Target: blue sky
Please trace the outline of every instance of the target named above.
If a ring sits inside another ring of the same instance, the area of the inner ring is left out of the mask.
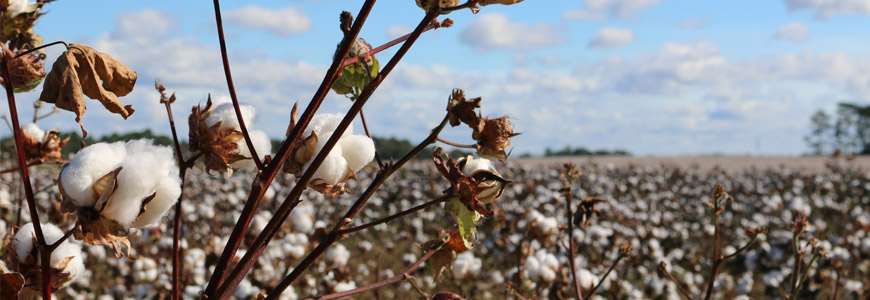
[[[638,155],[733,154],[795,155],[809,151],[803,141],[812,112],[820,108],[832,112],[838,100],[868,104],[870,91],[870,45],[865,32],[870,26],[870,2],[863,0],[692,1],[686,0],[528,0],[514,6],[488,5],[476,16],[465,10],[447,15],[456,22],[453,28],[427,32],[369,102],[365,111],[374,135],[420,140],[441,118],[451,88],[463,88],[467,95],[483,97],[482,114],[491,116],[512,115],[516,131],[524,133],[514,139],[514,153],[542,153],[544,149],[571,146],[626,149]],[[211,1],[75,1],[61,0],[48,5],[35,31],[49,41],[61,40],[88,44],[121,60],[140,74],[135,91],[121,100],[135,106],[137,111],[128,121],[104,111],[92,100],[84,119],[86,128],[93,135],[148,128],[168,133],[166,118],[152,85],[156,77],[180,96],[174,108],[176,118],[186,117],[189,107],[205,99],[208,93],[219,98],[228,95],[222,72]],[[257,107],[259,120],[252,126],[278,138],[284,133],[293,101],[306,105],[321,79],[340,36],[336,18],[342,9],[357,13],[360,1],[304,0],[296,1],[226,1],[222,3],[231,62],[240,99]],[[424,14],[412,1],[378,1],[361,36],[375,46],[410,31]],[[70,112],[39,121],[42,128],[76,129]],[[321,111],[344,113],[351,103],[343,96],[331,94]],[[471,142],[467,128],[449,128],[442,136],[462,144]],[[35,92],[19,95],[19,106],[28,107],[39,95]],[[62,49],[50,49],[48,66]],[[393,50],[377,56],[386,62]],[[32,115],[32,109],[23,109],[22,116]]]

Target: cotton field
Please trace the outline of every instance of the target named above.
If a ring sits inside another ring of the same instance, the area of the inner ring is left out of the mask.
[[[586,294],[600,283],[593,299],[682,299],[677,285],[658,269],[663,261],[672,277],[694,298],[704,292],[710,272],[715,228],[711,208],[707,206],[718,181],[734,199],[725,203],[720,216],[722,255],[732,254],[750,241],[749,228],[764,227],[768,229],[741,253],[724,262],[714,284],[714,299],[780,299],[789,292],[794,263],[792,240],[796,219],[806,216],[806,227],[798,242],[806,250],[799,266],[802,273],[811,258],[810,247],[824,254],[811,267],[798,299],[830,299],[836,290],[839,299],[867,299],[870,287],[870,172],[845,160],[833,160],[820,171],[794,170],[786,167],[736,170],[617,165],[587,161],[577,166],[582,173],[574,190],[574,205],[591,196],[605,201],[596,206],[602,216],[592,216],[587,226],[568,231],[560,165],[513,158],[493,166],[510,181],[502,197],[486,207],[496,214],[480,220],[476,247],[457,255],[449,269],[438,276],[429,261],[400,282],[352,297],[356,299],[414,299],[450,291],[470,299],[571,299],[573,295],[567,237],[575,238],[578,256],[574,257],[580,289]],[[455,226],[455,218],[438,205],[394,221],[350,234],[327,250],[306,273],[281,295],[280,299],[300,299],[350,290],[398,275],[425,255],[422,245]],[[172,215],[173,209],[155,227],[131,228],[130,258],[115,258],[110,246],[91,246],[69,238],[63,252],[76,250],[79,260],[67,267],[77,272],[71,282],[56,292],[59,299],[167,299],[171,284]],[[183,298],[196,298],[205,287],[243,205],[253,174],[243,169],[227,177],[223,174],[209,175],[198,166],[187,173],[182,202]],[[357,179],[347,182],[350,192],[334,198],[309,189],[300,204],[232,295],[237,299],[251,299],[275,286],[322,238],[370,182],[377,166],[372,164],[357,172]],[[441,196],[448,185],[428,159],[407,164],[380,188],[351,225],[359,225],[396,213]],[[20,192],[18,173],[10,172],[0,176],[0,235],[5,236],[3,261],[9,265],[13,227],[31,222]],[[61,213],[59,188],[54,183],[60,173],[60,166],[42,166],[31,169],[40,215],[61,228],[50,229],[59,234],[72,226],[75,216]],[[273,212],[294,185],[293,175],[281,173],[266,193],[265,201],[254,218],[246,242],[250,243],[272,217]],[[604,275],[618,257],[623,244],[635,249],[605,279]],[[4,170],[15,163],[8,160],[2,163]],[[244,243],[236,258],[247,249]]]

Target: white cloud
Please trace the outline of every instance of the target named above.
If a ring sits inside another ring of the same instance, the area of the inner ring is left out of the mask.
[[[557,34],[557,30],[551,25],[543,23],[532,25],[523,23],[511,22],[506,15],[498,13],[487,13],[481,15],[470,23],[461,34],[460,41],[477,49],[504,49],[518,51],[530,50],[547,46],[559,45],[564,42],[564,38]]]
[[[806,38],[810,35],[810,31],[809,27],[805,24],[798,22],[795,22],[784,25],[778,29],[774,36],[775,38],[780,39],[796,41],[802,40]]]
[[[828,19],[838,15],[848,15],[852,14],[857,15],[870,15],[870,1],[864,0],[784,0],[790,12],[793,11],[806,9],[814,12],[817,18],[824,19]]]
[[[178,29],[178,23],[173,19],[163,13],[156,10],[147,9],[137,13],[129,14],[122,14],[116,17],[116,30],[114,34],[115,37],[125,37],[139,41],[157,39],[165,36],[169,33]]]
[[[657,5],[660,3],[660,0],[584,0],[585,5],[591,14],[598,14],[605,12],[620,17],[625,18]]]
[[[634,39],[634,34],[631,30],[612,27],[608,27],[600,30],[596,34],[590,41],[588,45],[591,48],[617,48],[631,43]]]
[[[691,18],[684,20],[680,23],[680,27],[686,29],[696,29],[700,28],[705,25],[708,21],[706,18]]]
[[[414,30],[410,27],[398,25],[400,26],[391,26],[387,28],[386,35],[388,39],[394,39],[409,33]]]
[[[275,9],[268,9],[256,6],[250,5],[239,9],[225,13],[224,17],[227,21],[249,29],[264,29],[278,36],[287,36],[301,33],[309,30],[311,22],[306,14],[301,10],[296,8],[290,7]]]

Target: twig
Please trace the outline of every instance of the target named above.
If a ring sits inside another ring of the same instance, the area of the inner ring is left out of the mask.
[[[613,263],[599,281],[588,293],[586,296],[587,298],[592,299],[594,296],[597,290],[602,285],[605,280],[614,269],[625,256],[620,254],[614,261]]]
[[[386,280],[348,291],[336,293],[314,298],[308,298],[310,299],[327,300],[332,299],[336,299],[345,297],[364,292],[375,289],[404,280],[409,278],[411,273],[418,269],[422,264],[424,262],[430,258],[444,243],[440,242],[434,246],[422,257],[415,263],[408,268],[402,273]],[[273,290],[269,295],[267,299],[276,297]]]
[[[52,252],[71,236],[74,232],[76,228],[75,226],[69,230],[59,239],[52,244],[47,247],[47,249]]]
[[[405,279],[410,283],[421,296],[425,299],[429,299],[429,295],[422,290],[415,282],[413,279],[415,278],[409,274]]]
[[[839,268],[835,268],[836,276],[831,300],[836,300],[838,299],[840,283],[840,270]]]
[[[320,151],[312,160],[309,167],[299,179],[296,185],[263,231],[259,234],[252,247],[256,251],[248,251],[239,263],[232,271],[227,283],[222,285],[217,293],[221,299],[230,295],[226,292],[233,289],[241,280],[242,269],[249,269],[255,260],[278,231],[278,227],[286,220],[290,212],[290,206],[299,201],[302,192],[316,170],[325,159],[329,152],[337,143],[341,135],[351,123],[353,118],[367,101],[380,84],[396,66],[422,32],[422,28],[437,16],[439,10],[435,9],[428,12],[406,43],[404,43],[375,79],[369,82],[362,91],[360,97],[356,99],[351,107],[323,147],[324,151]],[[324,243],[319,244],[308,256],[312,261],[304,260],[300,263],[300,267],[295,268],[276,288],[278,295],[312,263],[314,258],[318,256],[337,239],[337,229],[347,224],[346,219],[352,219],[359,211],[373,193],[394,170],[393,166],[380,171],[368,190],[361,196],[339,224],[338,223]],[[446,116],[436,131],[440,132],[448,120]],[[422,151],[422,147],[417,146],[412,153]],[[362,18],[357,18],[353,28],[355,29]],[[411,159],[406,156],[400,163],[406,162]],[[430,135],[427,141],[434,140],[434,136]],[[348,35],[344,35],[346,40]]]
[[[363,230],[369,228],[376,226],[380,224],[389,222],[415,212],[436,204],[447,201],[455,197],[456,196],[443,196],[430,201],[406,210],[387,217],[382,218],[359,226],[339,230],[339,234],[342,235]]]
[[[810,261],[807,265],[797,284],[791,294],[790,299],[795,300],[793,299],[797,299],[798,295],[799,295],[801,288],[805,282],[812,267],[812,266],[815,262],[820,256],[821,255],[815,254],[814,254]]]
[[[670,280],[677,286],[678,290],[685,298],[690,300],[693,299],[689,292],[681,285],[673,275],[669,272],[667,268],[667,264],[663,261],[659,263],[659,270],[663,272],[669,280]]]
[[[745,250],[752,245],[753,242],[757,240],[757,235],[754,235],[745,245],[738,249],[733,253],[725,256],[721,259],[724,261],[730,259],[734,257]]]
[[[27,50],[23,52],[16,54],[13,59],[15,59],[27,54],[52,46],[59,44],[63,44],[67,50],[68,49],[70,48],[68,44],[63,41],[57,41],[50,43],[46,44],[30,49]]]
[[[26,165],[29,167],[41,165],[46,164],[62,164],[65,162],[61,161],[46,161],[38,160],[36,161],[30,162],[30,163]],[[0,174],[3,174],[20,171],[18,167],[14,167],[12,168],[11,168],[0,171]]]
[[[363,126],[365,132],[367,136],[371,139],[372,139],[372,135],[371,135],[368,127],[363,109],[360,109],[360,116]],[[375,158],[377,163],[379,167],[379,169],[383,169],[385,166],[380,157],[379,153],[376,148],[375,151]],[[367,72],[368,75],[370,75],[370,72]]]
[[[172,100],[174,100],[174,93],[171,100],[166,98],[164,92],[159,88],[161,95],[161,101],[165,106],[172,135],[174,147],[180,171],[181,187],[181,192],[177,200],[175,207],[173,222],[173,239],[172,262],[172,299],[180,299],[180,287],[179,278],[182,268],[182,262],[179,257],[180,253],[179,241],[180,239],[182,204],[184,189],[184,185],[187,169],[193,165],[184,160],[177,134],[173,114],[171,108]],[[155,85],[162,87],[158,80]]]
[[[205,295],[213,295],[217,288],[223,281],[230,267],[229,260],[234,257],[251,222],[255,213],[261,202],[266,190],[273,180],[296,144],[300,139],[305,128],[309,123],[329,92],[338,77],[341,66],[342,60],[336,59],[327,71],[321,83],[295,127],[291,129],[288,136],[281,145],[269,165],[260,174],[252,184],[251,191],[238,220],[235,225],[226,245],[216,265],[221,267],[215,269],[205,291]],[[353,25],[350,32],[346,34],[335,56],[345,58],[374,4],[374,0],[367,0],[363,5],[358,16]],[[288,203],[284,202],[281,207]]]
[[[41,268],[43,281],[41,279],[41,293],[44,299],[51,299],[52,288],[49,280],[51,272],[50,259],[51,249],[49,249],[43,234],[32,187],[26,161],[26,155],[23,148],[23,138],[18,118],[18,114],[14,95],[12,82],[10,75],[9,60],[3,60],[3,77],[9,79],[4,81],[7,99],[13,130],[13,136],[15,141],[18,164],[26,198],[38,244],[39,252],[41,256]]]
[[[360,58],[365,59],[369,57],[409,39],[411,33],[404,35],[384,44],[373,49],[369,51],[358,55],[351,59],[347,60],[343,63],[342,68],[352,65],[354,63],[358,62]],[[423,30],[423,32],[443,27],[449,27],[452,23],[443,24],[439,23],[429,23]]]
[[[569,257],[568,257],[575,294],[579,300],[583,300],[584,298],[578,282],[575,258],[576,256],[576,251],[574,245],[574,239],[573,235],[574,227],[572,205],[573,191],[575,171],[573,165],[566,164],[566,172],[562,175],[565,176],[565,195],[566,199],[567,213],[569,248]]]
[[[440,137],[436,139],[438,141],[448,145],[460,148],[465,148],[476,149],[476,146],[471,144],[462,144],[451,142],[440,138]]]
[[[241,112],[241,108],[237,97],[233,82],[226,48],[226,44],[223,31],[222,20],[220,11],[219,0],[213,0],[214,5],[215,17],[219,40],[220,47],[223,66],[227,84],[238,122],[246,144],[258,171],[262,171],[264,166],[254,147]]]

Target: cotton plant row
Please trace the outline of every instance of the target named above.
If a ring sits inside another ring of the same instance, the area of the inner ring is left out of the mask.
[[[127,120],[135,111],[133,105],[122,103],[121,98],[131,92],[139,75],[111,56],[85,45],[59,41],[44,45],[33,29],[46,2],[11,0],[0,4],[0,38],[2,46],[0,81],[7,92],[21,181],[32,224],[7,230],[6,235],[14,235],[11,270],[3,269],[4,298],[17,296],[49,298],[58,289],[75,280],[90,281],[95,274],[84,267],[87,256],[105,257],[103,246],[111,247],[117,257],[145,255],[128,266],[114,261],[107,265],[118,267],[118,275],[131,274],[134,285],[129,291],[138,298],[154,297],[153,287],[169,289],[173,299],[194,295],[222,299],[232,295],[241,298],[260,297],[290,299],[298,297],[290,285],[322,254],[333,269],[323,282],[330,293],[361,292],[370,288],[358,288],[345,269],[351,254],[336,238],[377,225],[348,226],[373,194],[352,190],[353,182],[376,157],[378,166],[366,189],[374,191],[424,147],[435,142],[445,125],[468,125],[476,143],[470,146],[481,157],[467,156],[455,161],[438,150],[433,160],[449,187],[429,202],[381,219],[380,224],[446,201],[445,209],[456,221],[435,226],[444,229],[438,237],[426,243],[429,252],[411,264],[409,271],[416,270],[435,252],[444,266],[453,262],[442,258],[480,246],[477,227],[483,217],[491,215],[508,182],[486,157],[506,159],[514,131],[508,117],[492,118],[479,116],[480,98],[466,99],[458,88],[450,96],[444,120],[419,146],[398,161],[382,162],[366,127],[366,135],[353,134],[352,121],[385,78],[424,31],[452,26],[452,19],[438,20],[438,16],[468,8],[473,14],[488,4],[512,5],[522,1],[416,2],[425,13],[415,31],[376,49],[357,36],[374,1],[364,2],[360,20],[343,11],[339,27],[344,34],[320,90],[300,117],[294,106],[285,140],[274,153],[268,135],[252,128],[257,112],[253,106],[240,103],[234,91],[220,17],[219,1],[214,2],[218,33],[231,101],[217,104],[209,98],[204,105],[194,105],[188,118],[190,153],[182,153],[170,106],[178,99],[157,80],[155,86],[166,109],[175,147],[158,146],[147,140],[76,145],[79,151],[67,161],[59,153],[67,142],[54,130],[44,131],[33,123],[21,128],[13,95],[42,87],[36,110],[45,102],[72,113],[83,137],[87,137],[85,97],[99,101],[105,109]],[[225,174],[228,180],[236,170],[246,169],[251,175],[249,192],[219,193],[210,197],[215,206],[183,202],[187,172],[200,168]],[[232,222],[206,222],[210,226],[233,224],[227,237],[211,236],[204,252],[194,251],[182,258],[191,265],[201,266],[206,272],[181,269],[181,248],[189,248],[189,239],[181,238],[182,222],[223,216],[215,208],[229,209]],[[322,195],[305,198],[324,200],[354,193],[359,196],[337,227],[314,217],[315,211],[307,204],[293,212],[308,189]],[[35,193],[28,166],[47,163],[62,165],[52,184]],[[315,113],[329,89],[354,101],[347,114]],[[281,170],[292,177],[291,188],[282,202],[271,185]],[[299,266],[269,265],[247,275],[253,264],[282,257],[300,258]],[[67,48],[46,73],[44,48],[58,44]],[[404,44],[383,67],[373,55],[399,42]],[[278,247],[267,247],[290,215],[293,232],[286,233]],[[157,249],[137,249],[137,239],[156,241]],[[268,296],[253,284],[278,284]],[[204,256],[219,254],[216,265],[202,266]],[[174,206],[171,237],[164,216]],[[247,250],[239,249],[244,236],[255,238]],[[278,208],[271,212],[258,207],[267,199]],[[184,285],[180,273],[190,272],[195,282]],[[40,207],[44,218],[65,226],[64,230],[40,220]],[[172,266],[157,254],[168,252]],[[24,220],[19,203],[16,225]],[[149,282],[168,280],[172,283],[149,286]],[[281,277],[287,268],[294,271]]]

